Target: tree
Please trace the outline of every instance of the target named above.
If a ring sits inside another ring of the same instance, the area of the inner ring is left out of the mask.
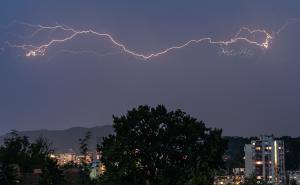
[[[244,183],[241,184],[243,185],[256,185],[257,184],[257,180],[256,180],[255,176],[250,176],[252,177],[248,177],[244,179]]]
[[[284,141],[285,147],[285,152],[286,166],[286,170],[291,170],[291,171],[299,169],[300,165],[300,138],[298,137],[293,138],[288,136],[284,136],[284,137],[279,138]]]
[[[269,183],[264,180],[256,180],[258,179],[254,176],[256,175],[250,175],[252,176],[248,177],[245,178],[243,183],[241,184],[244,185],[259,185],[257,184],[262,185],[274,185],[271,183]]]
[[[91,132],[89,131],[88,130],[85,134],[84,138],[81,138],[79,139],[80,149],[81,154],[84,155],[85,158],[79,168],[80,168],[82,173],[80,175],[80,184],[83,185],[89,185],[94,184],[93,180],[91,179],[90,178],[90,164],[88,164],[87,159],[89,148],[88,149],[90,139],[91,137]]]
[[[79,139],[79,146],[80,152],[83,156],[84,154],[85,159],[82,161],[84,164],[85,166],[86,162],[86,158],[88,154],[89,148],[89,143],[92,135],[90,131],[87,131],[84,136],[84,137]]]
[[[0,184],[14,185],[17,184],[23,184],[23,180],[22,175],[26,173],[32,173],[34,169],[42,169],[41,184],[46,185],[51,184],[62,185],[63,179],[62,172],[58,168],[56,161],[53,161],[49,156],[52,151],[50,148],[50,145],[45,139],[41,138],[38,139],[34,142],[30,142],[28,137],[24,136],[19,136],[16,131],[12,131],[9,137],[4,139],[4,145],[0,147]],[[46,178],[48,179],[47,183],[42,180]]]
[[[21,173],[28,170],[30,167],[30,163],[27,162],[29,145],[30,145],[28,138],[24,136],[22,137],[18,135],[16,131],[13,130],[10,135],[10,138],[5,138],[4,141],[4,145],[0,147],[0,158],[1,170],[0,182],[4,182],[3,184],[11,185],[20,184],[22,183],[22,180]]]
[[[17,185],[21,184],[21,176],[20,171],[18,166],[14,164],[10,164],[12,165],[0,165],[0,184],[11,185]]]
[[[44,167],[43,165],[42,172],[39,183],[41,185],[63,185],[67,184],[67,183],[64,176],[62,172],[58,167],[56,161],[53,160],[49,158],[46,158],[44,162]]]
[[[297,185],[297,181],[294,179],[293,178],[290,182],[290,185]]]
[[[79,141],[80,147],[80,151],[82,155],[87,156],[88,154],[88,147],[91,136],[91,132],[89,131],[88,130],[85,134],[84,138],[80,138]]]
[[[100,180],[102,184],[113,185],[119,184],[128,185],[148,185],[152,184],[161,185],[203,185],[212,184],[215,170],[219,169],[223,161],[222,158],[226,148],[226,142],[221,136],[223,130],[217,129],[206,128],[204,123],[188,115],[184,112],[179,110],[168,112],[164,106],[160,105],[155,108],[147,106],[141,106],[128,112],[125,116],[117,117],[113,116],[114,122],[115,135],[110,135],[104,139],[101,148],[102,153],[101,162],[105,165],[106,169]]]

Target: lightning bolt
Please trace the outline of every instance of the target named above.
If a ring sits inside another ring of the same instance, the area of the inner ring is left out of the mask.
[[[277,36],[278,35],[283,31],[291,24],[296,23],[300,23],[300,20],[292,18],[293,19],[288,19],[285,24],[282,25],[278,30],[279,31],[276,31]]]
[[[37,46],[29,44],[12,44],[8,43],[9,46],[15,48],[19,48],[25,51],[25,57],[45,56],[47,52],[50,47],[70,41],[82,35],[93,35],[100,38],[104,38],[109,40],[113,46],[119,48],[122,52],[144,60],[148,60],[171,52],[172,51],[184,48],[189,46],[192,44],[198,44],[204,42],[206,42],[213,45],[217,45],[221,49],[221,53],[228,55],[233,51],[224,49],[229,46],[242,41],[260,48],[264,49],[268,49],[274,37],[271,33],[266,30],[262,29],[251,29],[247,27],[241,27],[235,35],[231,38],[227,40],[217,40],[217,41],[210,37],[206,37],[198,39],[189,40],[181,44],[175,45],[155,53],[146,54],[137,52],[133,49],[129,49],[126,45],[116,40],[111,34],[107,33],[101,33],[91,29],[83,30],[77,30],[71,27],[62,24],[53,26],[35,25],[23,22],[18,21],[14,22],[34,29],[36,30],[30,35],[30,38],[34,38],[37,34],[43,31],[55,31],[59,30],[63,31],[68,35],[61,39],[53,39],[43,44]],[[296,22],[300,22],[300,20],[294,19],[290,19],[282,26],[280,28],[276,33],[278,35],[288,26],[292,23]],[[264,37],[258,41],[254,39],[258,34]],[[247,34],[247,36],[242,36],[242,34]]]

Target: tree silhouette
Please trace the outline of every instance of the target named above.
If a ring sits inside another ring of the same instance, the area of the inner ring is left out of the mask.
[[[40,169],[42,173],[41,178],[41,184],[46,185],[51,184],[55,184],[59,185],[63,184],[63,177],[61,172],[58,168],[56,161],[53,161],[49,156],[52,151],[50,148],[50,146],[46,140],[42,138],[37,139],[36,141],[31,143],[27,136],[19,136],[16,131],[12,131],[9,137],[4,139],[4,145],[0,147],[0,184],[12,185],[19,184],[23,184],[23,179],[22,175],[26,173],[33,173],[33,169]],[[47,178],[49,180],[46,182],[43,180]]]
[[[81,153],[86,158],[81,162],[83,162],[80,166],[79,168],[81,169],[80,184],[83,185],[90,185],[94,184],[93,180],[91,179],[89,175],[90,175],[90,164],[88,164],[87,159],[89,148],[88,149],[90,138],[91,140],[91,132],[89,131],[87,131],[84,136],[84,137],[79,139],[80,154]]]
[[[294,179],[293,178],[290,182],[290,185],[297,185],[297,181]]]
[[[80,151],[82,155],[87,156],[88,152],[88,147],[91,136],[91,132],[89,131],[88,130],[85,134],[84,138],[80,138],[79,141],[80,147]]]
[[[114,123],[115,135],[110,135],[104,139],[101,148],[102,153],[101,162],[105,165],[106,169],[105,173],[101,176],[101,183],[108,185],[118,184],[129,185],[195,185],[212,184],[215,170],[219,168],[222,163],[222,156],[226,148],[226,141],[221,138],[222,130],[216,129],[206,128],[204,123],[193,118],[180,110],[168,112],[164,106],[160,105],[155,108],[147,106],[141,106],[128,112],[125,116],[118,117],[114,117]]]
[[[263,185],[273,185],[273,183],[269,183],[265,180],[256,180],[258,179],[254,176],[256,175],[251,175],[250,177],[246,177],[244,180],[244,182],[240,185],[258,185],[256,184]]]

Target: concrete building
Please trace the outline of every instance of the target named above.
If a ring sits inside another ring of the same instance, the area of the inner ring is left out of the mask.
[[[250,177],[254,176],[258,181],[263,181],[271,184],[280,185],[285,185],[286,181],[285,168],[284,143],[284,142],[280,140],[275,140],[273,136],[262,136],[257,140],[252,140],[250,144],[245,145],[244,149],[245,153],[245,176]]]

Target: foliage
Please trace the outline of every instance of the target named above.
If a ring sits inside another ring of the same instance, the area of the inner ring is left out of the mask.
[[[299,170],[300,168],[300,139],[299,137],[295,138],[293,138],[285,136],[286,137],[279,138],[282,139],[284,141],[285,145],[286,155],[285,154],[286,160],[286,169],[289,170]]]
[[[224,137],[227,139],[228,143],[228,148],[225,154],[227,158],[226,161],[226,167],[227,167],[229,172],[232,172],[232,169],[235,168],[243,168],[244,166],[244,158],[243,160],[244,154],[244,145],[250,143],[250,139],[246,138],[238,137]]]
[[[266,182],[267,181],[261,180],[257,180],[253,174],[251,177],[246,177],[244,181],[245,182],[240,185],[259,185],[257,184],[262,185],[274,185]]]
[[[297,185],[297,181],[294,179],[293,178],[290,182],[290,185]]]
[[[63,172],[59,170],[57,166],[57,163],[51,159],[47,158],[44,165],[43,172],[41,175],[40,182],[39,184],[42,185],[62,185],[66,184],[66,182],[62,173]]]
[[[22,175],[26,173],[33,173],[33,169],[41,169],[42,173],[41,177],[41,181],[43,185],[53,184],[60,185],[58,182],[63,182],[61,172],[56,164],[56,162],[49,158],[49,154],[53,151],[50,148],[50,146],[46,140],[42,138],[37,139],[36,141],[31,143],[27,136],[19,136],[16,131],[12,131],[10,137],[4,139],[4,145],[0,147],[0,159],[1,169],[0,182],[4,181],[6,185],[15,184],[22,184]],[[44,181],[42,181],[47,178],[47,183]]]
[[[79,139],[80,149],[81,154],[85,156],[88,154],[88,146],[91,136],[91,132],[89,131],[87,131],[84,137],[85,138],[81,138]]]
[[[21,182],[21,176],[19,168],[16,164],[12,164],[10,165],[0,165],[0,184],[15,185],[19,185]]]
[[[222,163],[222,156],[226,148],[226,142],[221,137],[222,130],[216,129],[206,128],[204,123],[193,118],[180,110],[168,112],[166,108],[160,105],[155,108],[151,108],[148,106],[141,106],[128,112],[126,116],[114,117],[114,123],[115,135],[111,135],[105,138],[101,147],[102,155],[101,161],[106,167],[106,171],[101,177],[101,184],[112,185],[120,184],[127,185],[147,185],[151,184],[164,185],[195,185],[212,184],[215,170],[219,168]]]

